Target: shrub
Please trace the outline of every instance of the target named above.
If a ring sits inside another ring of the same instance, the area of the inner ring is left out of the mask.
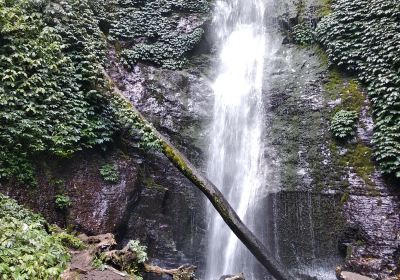
[[[129,246],[130,250],[136,254],[136,258],[138,263],[140,264],[144,263],[147,259],[147,251],[146,253],[147,247],[143,245],[141,245],[139,240],[130,240],[129,242]]]
[[[68,209],[71,205],[72,204],[71,200],[69,196],[62,194],[58,194],[60,195],[56,195],[55,199],[56,207],[57,209],[64,210]]]
[[[114,25],[114,15],[119,20],[123,20],[130,15],[131,10],[125,10],[125,2],[139,12],[143,5],[134,1],[122,1],[118,16],[113,13],[113,6],[117,1],[101,1],[77,0],[54,2],[43,0],[0,0],[0,180],[5,181],[14,178],[26,185],[35,186],[37,183],[33,158],[41,154],[50,154],[62,157],[70,157],[77,151],[109,143],[116,131],[128,128],[131,134],[140,134],[142,140],[141,147],[156,149],[159,145],[150,128],[142,125],[125,101],[112,92],[111,85],[105,80],[99,65],[104,65],[107,41],[99,26],[109,25],[114,35],[118,40],[122,40],[125,24]],[[198,10],[206,5],[208,1],[168,1],[168,9],[187,11]],[[133,28],[145,23],[135,36],[127,38],[127,40],[144,37],[147,30],[160,26],[151,26],[149,21],[141,22],[144,17],[131,19]],[[152,0],[152,4],[160,17],[165,7],[158,1]],[[147,7],[147,21],[152,9]],[[183,49],[178,45],[175,51]]]
[[[99,168],[100,175],[102,176],[102,177],[106,182],[115,184],[119,182],[120,180],[120,176],[118,170],[115,165],[111,164],[106,164]]]
[[[335,137],[339,139],[343,139],[351,137],[355,135],[356,125],[358,119],[358,115],[355,111],[351,111],[339,110],[334,116],[331,122],[330,129],[334,137]]]
[[[82,250],[82,249],[86,248],[86,246],[81,240],[74,236],[65,232],[58,232],[60,233],[55,233],[54,235],[57,240],[66,247],[69,248]]]

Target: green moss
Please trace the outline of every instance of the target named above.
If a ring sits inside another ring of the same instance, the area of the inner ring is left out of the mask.
[[[299,20],[300,23],[303,23],[304,19],[305,11],[305,5],[304,0],[299,0],[297,4],[297,8],[296,6],[297,12],[297,16]]]
[[[318,10],[318,14],[320,17],[324,17],[332,13],[332,0],[322,0],[320,8]]]
[[[366,97],[362,91],[361,92],[360,86],[358,82],[354,80],[349,80],[346,84],[341,91],[340,95],[342,99],[342,103],[341,106],[343,110],[354,111],[358,113],[360,113],[362,109],[366,99]]]
[[[353,247],[350,245],[348,245],[346,249],[346,259],[351,258],[353,251]]]
[[[174,164],[176,164],[179,168],[181,170],[188,174],[190,173],[190,169],[188,168],[186,163],[183,158],[182,158],[175,152],[173,148],[170,147],[167,143],[163,143],[163,150],[166,156],[172,160]]]
[[[73,249],[82,250],[86,248],[86,246],[81,240],[76,237],[72,235],[62,231],[62,232],[55,233],[53,234],[57,240],[65,246],[65,247]]]
[[[317,54],[321,61],[323,65],[324,65],[328,67],[329,65],[329,58],[325,51],[318,45],[316,45],[314,49],[314,52]]]
[[[375,186],[371,179],[371,176],[375,170],[374,165],[372,161],[372,149],[364,144],[362,143],[358,143],[354,146],[349,146],[349,151],[346,155],[341,158],[341,163],[345,166],[353,167],[357,175],[364,180],[364,182],[370,187]]]
[[[371,176],[375,170],[373,161],[372,160],[373,153],[372,149],[359,141],[355,145],[342,140],[337,142],[331,140],[331,143],[329,147],[332,153],[332,157],[344,168],[348,167],[353,168],[355,172],[367,185],[371,189],[370,194],[374,193],[374,184],[371,179]],[[337,69],[329,70],[328,82],[325,85],[325,89],[331,97],[333,99],[341,98],[341,103],[334,108],[331,112],[332,121],[339,112],[354,112],[354,114],[361,114],[366,98],[357,81],[353,79],[344,78]],[[339,149],[338,145],[340,145],[349,151],[343,156],[339,155]]]
[[[348,192],[347,192],[343,193],[343,194],[340,200],[340,206],[342,207],[348,200],[350,196]]]
[[[328,81],[325,85],[325,90],[327,90],[329,92],[334,94],[338,94],[341,90],[343,87],[344,79],[343,79],[341,74],[340,73],[337,69],[334,69],[329,71]]]
[[[164,192],[168,190],[168,188],[166,188],[161,185],[156,183],[153,178],[145,178],[143,182],[144,182],[145,186],[150,189],[153,189],[158,190]]]

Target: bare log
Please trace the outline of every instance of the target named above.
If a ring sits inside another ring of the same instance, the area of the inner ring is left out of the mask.
[[[111,78],[103,68],[103,74],[112,88],[114,93],[124,100],[133,112],[137,115],[137,119],[145,126],[151,127],[153,133],[160,143],[162,152],[180,171],[186,177],[199,189],[203,192],[233,232],[256,258],[277,280],[284,280],[295,279],[281,264],[276,261],[272,254],[249,229],[241,220],[235,211],[216,186],[210,181],[177,149],[160,133],[155,129],[137,109],[124,95],[113,82]]]
[[[144,266],[144,270],[149,273],[154,273],[160,275],[168,275],[173,276],[173,279],[188,280],[196,279],[194,273],[196,269],[196,267],[191,265],[181,266],[179,268],[173,269],[165,269],[151,264],[145,263]]]

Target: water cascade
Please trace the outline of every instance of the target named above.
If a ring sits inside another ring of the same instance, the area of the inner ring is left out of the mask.
[[[265,165],[263,161],[263,123],[262,94],[264,63],[268,55],[272,55],[272,48],[268,47],[271,43],[265,29],[265,13],[268,9],[268,1],[258,0],[221,0],[216,2],[216,7],[214,21],[216,28],[217,39],[221,47],[219,59],[218,74],[213,84],[213,88],[215,96],[213,118],[211,126],[207,171],[208,176],[222,192],[240,216],[250,228],[254,228],[254,217],[258,198],[265,192]],[[242,272],[246,272],[246,279],[251,279],[252,269],[255,260],[242,246],[236,237],[228,228],[210,205],[209,210],[210,221],[209,225],[207,266],[205,280],[219,279],[220,275]]]

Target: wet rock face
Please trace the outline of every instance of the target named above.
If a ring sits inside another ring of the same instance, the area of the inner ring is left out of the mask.
[[[165,267],[175,267],[185,263],[189,263],[203,267],[205,246],[204,241],[206,223],[203,211],[205,201],[203,195],[164,157],[157,154],[146,156],[145,169],[142,174],[139,198],[137,202],[131,209],[126,222],[120,229],[118,235],[124,245],[129,239],[139,239],[148,246],[148,252],[152,262],[157,265]],[[114,51],[110,50],[110,61],[108,71],[115,82],[122,91],[150,122],[189,158],[193,162],[201,168],[204,158],[206,132],[204,129],[211,116],[212,91],[202,71],[208,67],[204,62],[181,71],[158,68],[140,63],[131,69],[127,69],[118,63]],[[145,279],[152,279],[153,275],[149,274]]]
[[[371,277],[374,279],[397,279],[399,258],[400,240],[399,236],[400,222],[399,216],[400,204],[398,192],[388,191],[390,190],[383,191],[377,196],[372,196],[355,193],[349,196],[348,200],[344,206],[344,212],[351,227],[358,230],[349,235],[347,240],[344,240],[347,250],[347,257],[344,269],[354,271]]]
[[[271,194],[266,197],[265,205],[262,212],[264,231],[264,241],[278,260],[295,274],[298,280],[317,279],[332,280],[336,279],[335,274],[335,268],[343,259],[337,248],[342,235],[342,231],[345,220],[342,216],[340,209],[340,194],[323,194],[299,191],[287,192],[283,191],[277,193]]]
[[[205,149],[205,144],[206,132],[204,128],[211,118],[212,91],[208,79],[203,76],[202,67],[209,67],[201,64],[195,65],[190,68],[181,71],[164,69],[143,64],[139,64],[130,71],[117,62],[114,51],[110,49],[110,64],[108,71],[123,92],[148,120],[152,122],[155,127],[167,137],[187,155],[189,159],[200,164],[202,153]],[[203,60],[209,60],[205,56]]]
[[[271,62],[274,70],[270,73],[266,73],[264,85],[265,85],[264,101],[266,114],[266,137],[265,135],[267,161],[270,165],[270,178],[276,186],[286,190],[317,190],[340,189],[343,181],[338,171],[342,168],[332,160],[330,149],[331,136],[329,132],[329,121],[331,108],[328,102],[328,94],[323,90],[327,75],[326,67],[321,61],[314,48],[298,48],[293,45],[282,45]]]
[[[156,156],[151,160],[147,166],[146,175],[141,187],[140,199],[129,215],[127,222],[124,227],[119,233],[123,245],[130,239],[139,239],[148,246],[148,254],[154,264],[171,268],[175,266],[188,263],[196,265],[201,265],[204,257],[202,253],[205,245],[203,239],[206,227],[204,213],[202,212],[204,200],[202,194],[162,156]]]
[[[50,223],[56,223],[65,227],[70,226],[82,232],[90,234],[99,234],[105,232],[116,232],[125,219],[125,215],[130,205],[137,200],[138,186],[140,179],[140,169],[142,165],[142,161],[136,151],[124,152],[118,149],[112,149],[106,154],[94,150],[76,154],[73,158],[64,160],[52,158],[43,158],[39,160],[39,185],[36,189],[19,188],[12,184],[1,187],[1,191],[17,199],[34,210],[43,214]],[[106,183],[98,170],[106,163],[116,165],[121,178],[117,184]],[[56,208],[55,198],[59,194],[68,195],[71,200],[71,205],[65,212]]]

